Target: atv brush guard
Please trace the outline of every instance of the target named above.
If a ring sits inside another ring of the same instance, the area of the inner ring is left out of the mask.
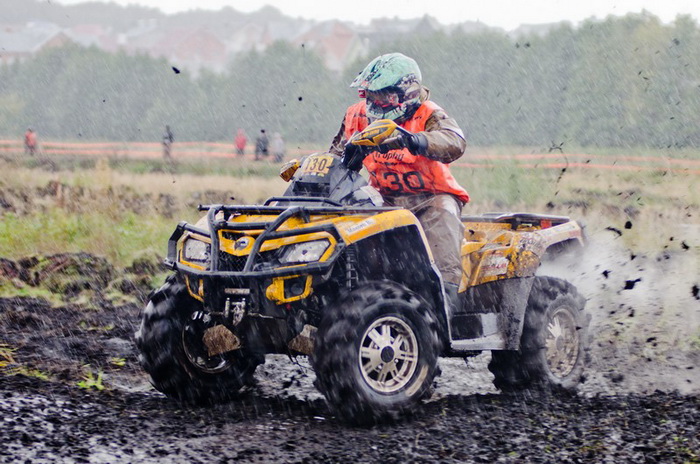
[[[226,278],[249,277],[283,276],[296,274],[300,271],[296,266],[292,268],[258,271],[256,265],[260,264],[259,260],[261,247],[266,241],[283,238],[320,232],[331,234],[337,241],[336,252],[340,253],[344,246],[335,227],[331,224],[312,225],[293,230],[279,231],[280,226],[290,219],[297,217],[302,219],[304,223],[309,224],[311,215],[365,215],[394,210],[397,208],[358,207],[354,208],[335,206],[331,207],[317,206],[242,206],[220,205],[199,205],[199,211],[207,211],[208,230],[202,229],[182,221],[171,236],[168,243],[168,254],[164,264],[174,271],[182,271],[202,277],[222,277]],[[210,250],[220,250],[220,231],[261,231],[254,241],[253,247],[247,257],[241,271],[228,271],[220,268],[220,254]],[[199,269],[182,263],[177,244],[187,231],[211,239],[208,269]],[[252,215],[269,215],[275,217],[271,222],[234,222],[216,219],[220,212],[229,217],[245,214]],[[304,271],[310,273],[323,273],[334,263],[330,261],[322,263],[311,263],[304,265]],[[272,197],[266,203],[285,201],[313,201],[322,202],[326,200],[297,197],[284,198]]]

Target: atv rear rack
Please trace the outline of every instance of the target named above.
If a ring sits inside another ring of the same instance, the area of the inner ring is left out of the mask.
[[[519,226],[536,224],[541,225],[548,224],[549,227],[566,223],[572,220],[568,217],[564,216],[546,215],[527,213],[513,213],[491,212],[476,216],[461,216],[462,222],[501,223],[506,223],[516,230]]]

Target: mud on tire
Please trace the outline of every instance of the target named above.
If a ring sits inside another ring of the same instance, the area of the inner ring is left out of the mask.
[[[589,317],[584,311],[585,299],[579,295],[573,286],[564,280],[548,277],[535,277],[527,305],[519,351],[493,351],[488,368],[494,375],[494,385],[501,390],[517,390],[525,388],[549,386],[566,390],[574,390],[581,381],[589,349],[588,336]]]
[[[215,403],[230,400],[243,386],[252,382],[255,368],[265,360],[262,355],[253,355],[242,350],[233,351],[217,357],[217,368],[203,369],[191,361],[184,344],[185,336],[194,312],[202,309],[202,305],[191,297],[182,283],[173,274],[161,288],[152,294],[144,312],[140,328],[135,334],[136,343],[140,351],[139,358],[141,365],[150,376],[153,386],[158,390],[182,402],[192,404]]]
[[[369,424],[396,419],[410,412],[418,402],[432,393],[432,381],[439,372],[437,359],[440,351],[437,320],[429,308],[413,293],[401,286],[390,282],[378,282],[365,285],[351,292],[325,314],[315,337],[315,348],[311,360],[316,376],[316,386],[326,398],[330,406],[343,420],[356,424]]]

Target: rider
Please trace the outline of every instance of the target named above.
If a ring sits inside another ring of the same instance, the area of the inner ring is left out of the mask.
[[[413,211],[423,228],[437,266],[441,273],[447,294],[453,308],[457,303],[457,292],[462,276],[460,250],[465,228],[460,219],[462,207],[470,200],[467,191],[457,183],[447,165],[463,155],[466,145],[464,134],[455,121],[440,107],[429,99],[429,90],[421,84],[421,73],[416,61],[400,53],[390,53],[374,58],[349,86],[358,88],[361,100],[348,108],[339,131],[333,140],[330,151],[336,154],[343,153],[346,143],[355,132],[362,130],[377,119],[391,119],[413,134],[403,134],[382,149],[371,153],[362,162],[370,174],[370,184],[379,190],[386,205],[403,207]],[[360,171],[362,166],[352,152],[360,148],[348,146],[343,160],[350,168]]]

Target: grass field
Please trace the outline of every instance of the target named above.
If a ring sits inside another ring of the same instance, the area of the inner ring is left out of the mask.
[[[126,265],[143,252],[164,253],[167,238],[179,220],[197,220],[199,214],[197,204],[216,203],[253,204],[283,192],[286,184],[277,177],[278,165],[250,160],[219,158],[185,158],[169,164],[157,159],[109,158],[63,155],[48,158],[16,156],[0,157],[0,256],[13,259],[33,254],[85,251],[107,257],[117,265]],[[451,168],[455,176],[470,193],[472,200],[464,209],[465,215],[491,211],[530,211],[570,216],[585,222],[589,233],[614,229],[623,232],[620,238],[633,251],[658,251],[673,247],[689,247],[696,252],[700,246],[700,176],[693,170],[621,170],[579,167],[551,168],[508,157],[528,150],[513,148],[474,149]],[[700,160],[700,153],[678,153],[678,160]],[[485,165],[462,166],[460,161],[487,160]],[[593,156],[615,159],[603,151]]]

